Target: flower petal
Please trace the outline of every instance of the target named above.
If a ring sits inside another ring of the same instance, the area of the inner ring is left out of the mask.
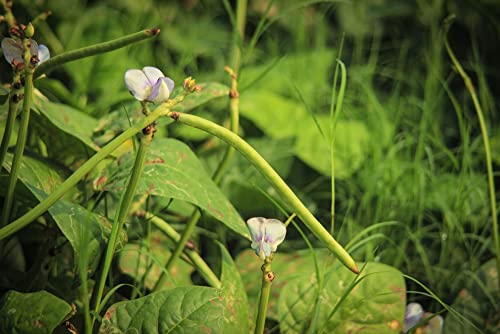
[[[151,94],[150,95],[147,99],[154,102],[155,103],[160,103],[165,102],[169,98],[171,91],[169,90],[169,86],[170,82],[174,82],[169,78],[165,77],[160,77],[157,81],[152,88]]]
[[[264,223],[266,219],[262,217],[255,217],[247,220],[247,224],[250,232],[252,241],[255,243],[260,243],[264,237],[265,232]],[[252,248],[254,248],[253,245]]]
[[[422,306],[418,303],[409,303],[406,307],[405,317],[404,322],[404,327],[403,332],[406,332],[415,326],[422,319],[424,312]]]
[[[144,101],[151,93],[151,86],[148,79],[143,71],[136,69],[126,70],[124,78],[127,88],[130,92],[136,99],[140,101]]]
[[[286,234],[286,228],[284,224],[280,221],[276,219],[267,219],[264,226],[265,230],[266,242],[268,242],[271,248],[272,252],[276,252],[278,245],[282,243],[285,238]]]
[[[22,45],[20,41],[17,41],[11,38],[4,38],[1,43],[1,47],[5,58],[8,63],[11,64],[14,60],[19,63],[23,63],[22,55],[23,49]]]
[[[39,45],[38,46],[38,54],[39,64],[43,62],[48,60],[50,57],[50,52],[47,46],[41,44]]]
[[[158,68],[150,66],[147,66],[142,69],[149,82],[151,87],[157,83],[159,81],[157,80],[166,76],[158,69]]]
[[[30,52],[31,56],[35,56],[35,54],[38,58],[38,51],[39,47],[36,41],[35,40],[31,40],[30,43]]]

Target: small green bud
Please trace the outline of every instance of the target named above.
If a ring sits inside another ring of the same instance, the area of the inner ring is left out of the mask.
[[[32,23],[31,22],[26,26],[25,33],[25,37],[29,38],[33,37],[35,30],[35,29]]]

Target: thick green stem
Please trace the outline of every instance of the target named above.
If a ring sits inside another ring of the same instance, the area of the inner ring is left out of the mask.
[[[344,248],[335,240],[300,200],[279,175],[257,151],[245,141],[236,134],[227,129],[212,122],[196,116],[177,112],[170,112],[169,114],[173,119],[212,134],[223,140],[232,146],[242,154],[273,186],[283,199],[288,202],[291,208],[309,229],[312,232],[334,253],[345,266],[355,273],[358,273],[358,269],[354,261]]]
[[[148,29],[142,31],[109,41],[67,52],[49,59],[38,66],[35,71],[35,77],[38,77],[56,67],[69,62],[118,49],[126,46],[158,35],[160,31],[159,29]]]
[[[115,216],[104,260],[102,267],[97,289],[94,295],[94,309],[98,314],[105,285],[115,251],[118,236],[130,211],[130,207],[136,192],[137,185],[143,169],[146,158],[147,151],[152,142],[154,131],[149,131],[149,133],[144,134],[141,138],[140,144],[136,156],[134,165],[124,194],[121,199],[118,213]]]
[[[30,54],[31,39],[27,38],[23,40],[24,51],[23,49],[24,71],[24,79],[25,83],[24,88],[24,98],[19,131],[14,155],[10,172],[8,187],[5,196],[0,223],[0,227],[4,227],[9,221],[11,211],[13,203],[15,187],[17,183],[19,169],[22,159],[26,142],[28,130],[30,114],[31,104],[33,93],[33,70],[31,62],[31,52]],[[15,114],[11,116],[15,118]]]
[[[262,278],[261,291],[259,299],[258,311],[254,334],[260,334],[264,333],[267,310],[270,294],[272,283],[274,279],[274,274],[271,270],[271,261],[273,260],[267,257],[261,269],[262,271]]]
[[[14,88],[20,85],[20,76],[18,72],[14,73],[14,78],[12,86],[13,87],[9,95],[9,105],[6,124],[0,147],[0,170],[3,165],[6,155],[14,126],[20,99],[19,95],[21,90]]]
[[[215,288],[221,288],[221,282],[215,274],[198,253],[194,250],[184,248],[184,252],[191,262],[196,269],[209,285]],[[165,221],[159,217],[147,212],[145,218],[149,220],[158,228],[163,232],[172,240],[177,243],[180,243],[181,236]]]
[[[481,131],[485,153],[487,173],[489,193],[490,203],[490,207],[492,215],[492,231],[494,239],[494,243],[497,269],[497,275],[500,274],[500,241],[498,227],[496,201],[496,196],[494,178],[493,168],[490,145],[488,136],[488,132],[484,118],[481,106],[474,87],[470,78],[464,70],[454,54],[448,42],[447,38],[445,38],[445,47],[455,67],[462,78],[466,87],[470,94],[476,111]],[[497,280],[499,291],[500,289],[500,280]]]
[[[99,162],[105,158],[126,141],[135,135],[148,125],[156,121],[159,117],[167,115],[172,104],[166,103],[159,107],[148,116],[143,119],[140,123],[128,129],[104,147],[93,156],[67,179],[51,194],[26,214],[10,224],[0,229],[0,240],[10,236],[29,224],[45,212],[71,188],[75,185],[91,171]]]

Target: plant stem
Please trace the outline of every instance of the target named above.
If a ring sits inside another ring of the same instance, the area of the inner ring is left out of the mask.
[[[31,55],[30,51],[31,41],[28,37],[23,40],[24,82],[25,80],[24,91],[24,98],[19,131],[14,155],[10,172],[8,187],[4,201],[0,223],[0,227],[6,226],[9,221],[13,203],[15,187],[17,183],[19,169],[22,159],[26,142],[28,130],[30,114],[31,104],[33,93],[33,68],[31,63]],[[15,114],[11,116],[15,119]]]
[[[10,28],[15,27],[17,23],[16,24],[16,20],[12,12],[11,8],[12,4],[8,4],[6,0],[1,0],[0,2],[4,8],[4,18]]]
[[[445,47],[455,67],[462,78],[466,87],[470,94],[476,111],[481,131],[485,153],[487,173],[490,202],[490,207],[492,215],[492,231],[494,239],[495,254],[496,258],[497,274],[500,274],[500,241],[498,227],[496,203],[496,196],[492,162],[490,145],[488,136],[488,132],[481,107],[473,84],[469,76],[464,70],[452,51],[447,38],[445,38]],[[500,280],[497,280],[499,291],[500,289]]]
[[[141,122],[125,131],[109,143],[93,156],[60,185],[57,189],[27,213],[10,224],[0,229],[0,240],[10,236],[29,224],[46,211],[72,187],[93,169],[99,162],[105,158],[117,148],[126,141],[142,130],[143,128],[152,123],[160,117],[167,115],[172,104],[167,102],[160,106],[148,116],[144,118]]]
[[[354,261],[344,248],[335,240],[300,200],[279,175],[258,152],[238,135],[223,127],[217,124],[194,115],[177,112],[170,112],[169,116],[178,121],[209,133],[221,139],[231,145],[243,155],[273,186],[280,195],[283,198],[288,202],[292,209],[304,223],[321,241],[325,243],[329,250],[333,252],[345,266],[355,273],[358,273],[358,269]]]
[[[254,334],[260,334],[264,333],[265,323],[270,293],[272,282],[275,278],[274,274],[271,270],[272,257],[267,257],[261,269],[262,270],[262,274],[261,291],[259,299],[258,311]]]
[[[153,139],[154,131],[151,130],[142,136],[130,177],[124,194],[121,199],[118,212],[115,216],[102,268],[100,277],[97,286],[97,291],[94,296],[94,309],[97,313],[100,308],[100,305],[105,285],[115,251],[118,236],[130,211],[130,207],[134,197],[139,179],[143,169],[147,151]]]
[[[186,226],[174,250],[168,260],[165,266],[165,270],[161,273],[159,278],[154,287],[153,291],[159,291],[164,284],[167,278],[166,273],[170,271],[175,262],[184,249],[187,242],[190,238],[201,216],[201,212],[197,207],[193,212],[186,224]],[[230,130],[235,133],[237,133],[239,126],[239,95],[237,89],[237,76],[235,72],[228,67],[225,67],[226,73],[227,71],[231,78],[230,103]],[[235,152],[234,148],[229,144],[222,159],[212,178],[216,184],[219,184]]]
[[[221,282],[215,274],[198,253],[194,250],[184,248],[184,252],[189,259],[200,274],[209,284],[211,286],[215,288],[221,288]],[[149,220],[158,228],[163,232],[172,240],[177,243],[178,243],[181,237],[168,223],[159,217],[154,215],[150,213],[146,213],[145,218]]]
[[[161,30],[156,28],[154,29],[148,29],[119,38],[110,41],[97,44],[70,51],[64,53],[49,59],[38,66],[35,71],[35,77],[38,77],[56,67],[69,62],[118,49],[126,46],[158,35]]]
[[[14,74],[14,77],[11,90],[9,94],[9,105],[6,124],[0,147],[0,170],[2,166],[3,166],[13,130],[20,100],[19,94],[21,90],[17,88],[13,88],[20,85],[20,74],[17,70]]]
[[[232,58],[232,62],[231,66],[235,74],[239,73],[241,62],[241,49],[243,45],[244,38],[244,34],[246,22],[247,4],[247,0],[237,0],[236,17],[236,25],[234,33],[233,50]]]

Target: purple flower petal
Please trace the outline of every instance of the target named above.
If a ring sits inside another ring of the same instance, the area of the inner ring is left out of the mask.
[[[169,98],[171,92],[168,87],[168,81],[171,80],[170,78],[162,77],[157,80],[157,82],[153,85],[151,93],[147,100],[152,101],[155,103],[161,103],[165,101]]]

